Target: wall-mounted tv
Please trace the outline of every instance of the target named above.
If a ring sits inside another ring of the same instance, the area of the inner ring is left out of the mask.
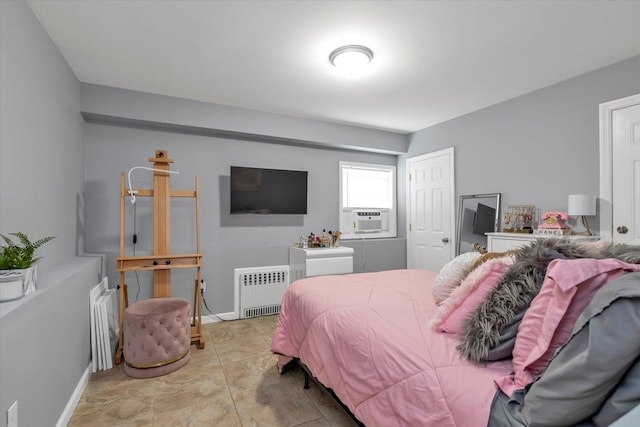
[[[231,166],[230,179],[231,184],[230,199],[230,214],[307,214],[307,171],[285,170]]]

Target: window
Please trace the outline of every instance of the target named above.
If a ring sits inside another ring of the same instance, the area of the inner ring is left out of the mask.
[[[340,177],[340,230],[343,234],[341,238],[350,239],[396,237],[396,167],[394,166],[348,162],[343,161],[339,163]]]

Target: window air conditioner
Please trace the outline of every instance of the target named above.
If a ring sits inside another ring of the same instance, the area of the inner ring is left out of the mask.
[[[383,230],[382,215],[382,211],[355,211],[354,226],[356,232],[378,232]]]

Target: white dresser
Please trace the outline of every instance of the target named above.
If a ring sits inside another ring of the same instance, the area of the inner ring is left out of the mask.
[[[289,252],[290,282],[306,277],[336,274],[344,274],[353,272],[353,248],[340,246],[331,248],[309,248],[305,249],[301,248],[291,247]]]
[[[487,250],[490,252],[502,252],[526,245],[539,238],[558,238],[559,236],[533,234],[519,233],[513,233],[493,232],[491,233],[486,233],[487,237]],[[559,238],[584,241],[597,241],[601,238],[598,236],[566,235]]]

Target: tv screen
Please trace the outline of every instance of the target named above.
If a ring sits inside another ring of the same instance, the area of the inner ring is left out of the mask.
[[[483,235],[488,232],[492,232],[495,231],[496,209],[478,202],[473,231],[476,234]]]
[[[307,171],[284,170],[231,166],[230,180],[231,184],[231,192],[230,214],[245,214],[249,213],[260,214],[307,214]]]

